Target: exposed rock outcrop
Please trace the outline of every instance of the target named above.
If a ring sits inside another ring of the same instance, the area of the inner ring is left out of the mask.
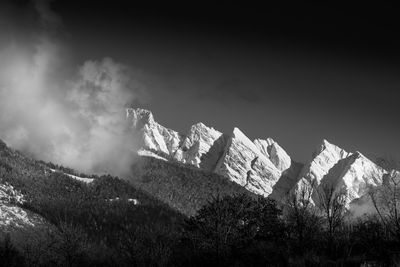
[[[250,140],[241,130],[235,127],[231,134],[226,134],[200,123],[193,125],[186,135],[176,132],[157,123],[150,111],[142,109],[127,109],[127,116],[136,134],[140,134],[143,142],[138,152],[141,155],[150,156],[191,165],[202,169],[220,174],[253,192],[262,195],[271,197],[279,201],[284,201],[290,194],[298,194],[305,189],[311,194],[313,203],[318,202],[318,193],[325,187],[333,187],[337,191],[344,189],[347,193],[347,205],[359,199],[364,199],[369,187],[381,185],[383,178],[388,171],[379,166],[359,152],[351,153],[325,140],[321,144],[314,152],[310,161],[305,164],[295,162],[281,146],[271,138]]]

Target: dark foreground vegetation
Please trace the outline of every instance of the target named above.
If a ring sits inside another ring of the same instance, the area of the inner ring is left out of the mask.
[[[21,206],[43,216],[47,222],[32,232],[22,245],[14,243],[10,235],[3,235],[0,244],[0,266],[362,266],[395,266],[400,263],[400,223],[395,198],[388,198],[386,203],[379,202],[383,196],[396,195],[397,191],[383,191],[395,188],[393,183],[374,193],[376,206],[382,213],[378,215],[349,220],[346,213],[343,196],[327,188],[320,193],[320,210],[311,205],[308,192],[289,198],[285,205],[278,206],[272,199],[255,198],[247,194],[240,194],[233,196],[215,196],[192,217],[185,216],[144,192],[119,179],[109,176],[96,177],[93,183],[85,184],[58,172],[46,172],[46,166],[7,149],[0,149],[0,178],[2,183],[9,182],[26,195],[26,202]],[[128,199],[138,199],[138,203]]]
[[[333,233],[329,229],[329,223],[326,217],[314,214],[310,211],[288,210],[284,215],[272,200],[261,198],[255,200],[243,195],[233,197],[216,198],[213,202],[201,209],[197,215],[188,219],[164,223],[156,222],[144,224],[135,222],[135,214],[124,213],[127,209],[113,207],[104,209],[116,216],[114,221],[108,221],[107,214],[104,222],[99,221],[97,225],[102,230],[92,229],[96,220],[84,220],[78,216],[68,216],[54,222],[56,232],[49,227],[36,243],[39,247],[28,246],[17,249],[7,237],[0,243],[1,266],[360,266],[367,263],[371,266],[396,266],[399,262],[400,244],[398,238],[375,217],[366,217],[350,223],[344,221],[334,227]],[[89,218],[94,214],[89,209],[84,211]]]

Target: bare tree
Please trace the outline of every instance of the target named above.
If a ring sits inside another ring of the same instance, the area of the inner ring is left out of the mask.
[[[56,243],[54,235],[56,229],[48,224],[43,227],[29,229],[29,234],[26,233],[24,243],[22,246],[22,250],[27,266],[32,266],[32,267],[48,265],[52,265],[56,263],[56,257],[53,252]]]
[[[139,227],[127,233],[122,231],[119,240],[118,249],[128,263],[133,266],[168,266],[171,257],[173,244],[171,240],[162,238],[168,233],[169,229],[160,225],[149,227],[147,226]]]
[[[382,185],[375,188],[370,188],[369,194],[375,209],[381,221],[388,232],[400,242],[400,178],[399,165],[393,158],[389,158],[391,159],[386,160],[386,167],[388,171],[383,177]]]
[[[88,249],[88,241],[87,236],[83,229],[76,225],[71,224],[66,222],[60,222],[57,227],[59,231],[53,235],[54,241],[56,243],[53,248],[54,252],[59,256],[61,261],[64,265],[69,267],[79,265],[79,261]]]
[[[327,225],[328,249],[328,253],[331,254],[333,250],[333,247],[335,239],[335,235],[343,225],[346,212],[347,191],[343,188],[336,189],[333,185],[328,184],[320,186],[316,191],[318,198],[318,204],[323,216],[326,220]]]
[[[321,220],[317,213],[311,197],[315,187],[315,181],[312,181],[301,187],[298,192],[294,192],[289,195],[286,202],[286,211],[285,213],[287,226],[290,233],[289,237],[293,240],[295,245],[294,249],[297,253],[302,254],[307,251],[309,251],[311,246],[313,246],[315,240],[320,231]]]

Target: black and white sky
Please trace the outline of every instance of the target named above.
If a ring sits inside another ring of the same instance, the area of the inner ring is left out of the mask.
[[[200,121],[228,134],[236,126],[252,139],[272,137],[280,143],[295,160],[304,162],[310,158],[313,150],[324,138],[350,151],[360,151],[369,156],[392,155],[400,159],[399,91],[400,87],[400,38],[398,9],[391,5],[378,3],[358,5],[341,4],[337,2],[313,4],[299,1],[295,4],[282,1],[261,4],[251,1],[165,1],[159,3],[152,1],[31,1],[17,0],[4,3],[0,11],[0,49],[12,43],[18,43],[27,48],[45,32],[47,38],[63,49],[57,56],[64,59],[65,69],[61,70],[66,73],[89,60],[97,61],[105,58],[129,66],[132,74],[140,82],[141,92],[134,97],[133,105],[150,109],[160,124],[184,133],[195,123]]]

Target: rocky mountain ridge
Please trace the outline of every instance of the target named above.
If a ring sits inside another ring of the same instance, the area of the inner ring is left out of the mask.
[[[161,158],[168,161],[176,161],[217,173],[242,186],[251,192],[265,196],[269,196],[281,201],[291,194],[297,194],[306,188],[312,195],[312,201],[318,201],[318,190],[331,185],[335,190],[346,189],[348,203],[365,195],[369,186],[376,186],[382,183],[382,177],[388,172],[366,157],[359,152],[352,153],[345,150],[324,140],[314,152],[310,161],[304,164],[293,161],[287,152],[275,141],[271,138],[250,140],[239,128],[234,128],[231,134],[226,134],[200,123],[194,124],[186,134],[182,134],[158,124],[150,111],[143,109],[138,109],[129,108],[127,112],[127,118],[135,132],[141,136],[143,142],[139,154]]]

